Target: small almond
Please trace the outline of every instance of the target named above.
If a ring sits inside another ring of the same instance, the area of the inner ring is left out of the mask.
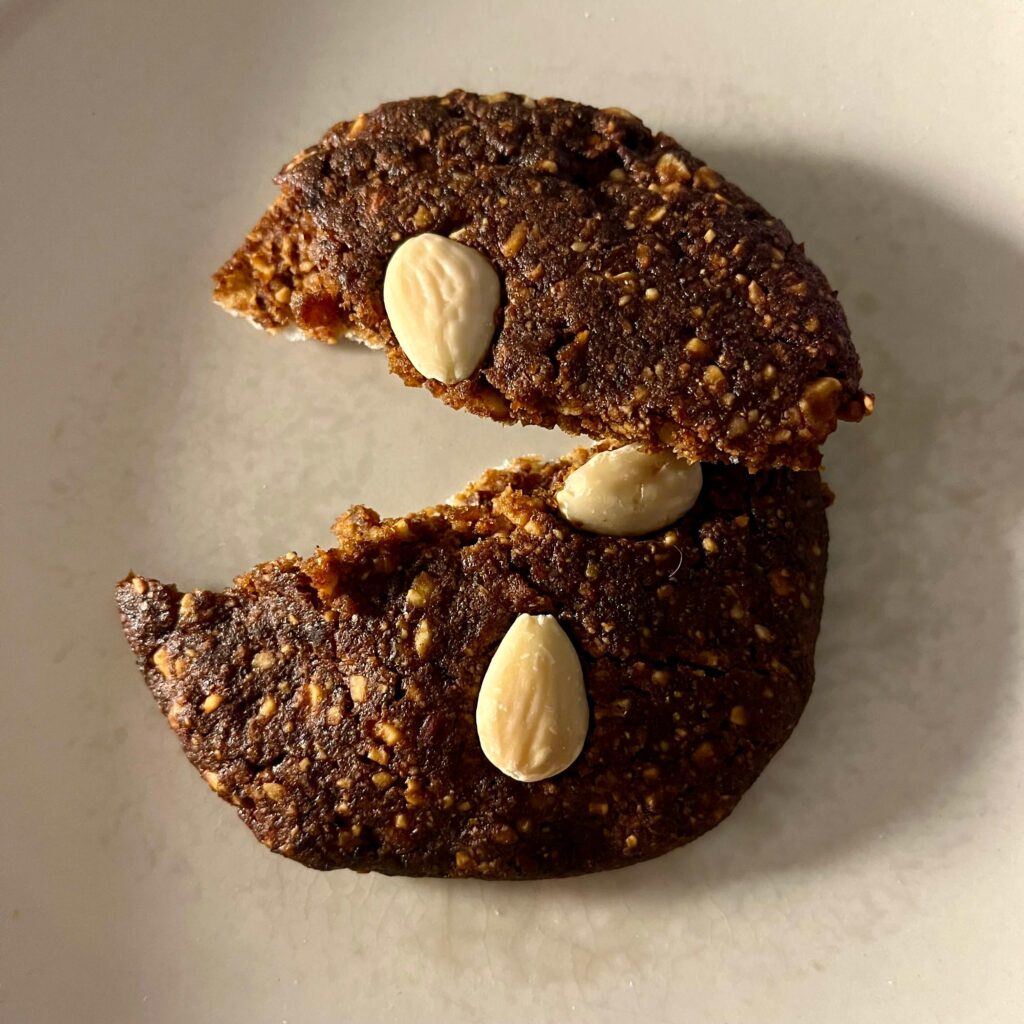
[[[441,235],[427,233],[414,236],[398,247],[387,266],[383,287],[384,304],[393,333],[411,364],[426,378],[448,384],[470,377],[483,361],[493,338],[500,299],[500,280],[491,262],[477,250]]]
[[[621,536],[637,536],[659,529],[677,520],[694,505],[701,490],[702,476],[700,464],[692,464],[667,453],[646,453],[636,443],[611,450],[599,452],[567,477],[555,498],[562,515],[572,523],[594,533]]]
[[[522,782],[539,781],[557,775],[572,765],[582,751],[589,725],[590,711],[584,686],[582,668],[573,643],[553,616],[521,614],[514,622],[496,650],[482,681],[476,711],[476,723],[482,750],[490,762],[507,776]]]

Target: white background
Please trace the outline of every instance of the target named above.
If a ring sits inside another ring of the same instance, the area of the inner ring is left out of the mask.
[[[1024,416],[1024,5],[1018,2],[588,3],[265,3],[16,1],[0,4],[0,518],[0,1021],[11,1022],[625,1021],[754,1024],[1020,1021],[1024,1012],[1024,728],[1021,615]],[[828,478],[838,495],[817,690],[796,735],[728,822],[687,850],[625,871],[573,881],[512,885],[315,874],[263,851],[185,761],[140,680],[119,631],[111,586],[131,568],[190,586],[223,584],[258,560],[328,542],[330,520],[355,500],[393,515],[442,499],[487,465],[530,450],[564,451],[567,438],[475,421],[397,383],[372,352],[271,341],[210,305],[208,278],[273,196],[272,173],[331,123],[389,99],[459,87],[556,95],[627,108],[672,134],[783,217],[840,290],[879,410],[869,422],[844,428],[826,447]]]

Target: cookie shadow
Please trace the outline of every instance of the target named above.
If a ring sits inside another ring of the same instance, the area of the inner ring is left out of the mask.
[[[859,426],[843,426],[826,447],[826,478],[838,496],[830,514],[830,564],[814,694],[798,729],[729,820],[698,843],[629,871],[569,884],[605,886],[635,896],[730,882],[842,861],[889,833],[927,834],[938,857],[954,843],[944,813],[955,799],[961,808],[982,785],[979,766],[998,739],[1001,709],[1013,682],[1012,643],[1020,619],[1013,592],[1009,536],[1024,501],[1021,448],[1024,431],[1024,361],[1019,341],[1019,289],[1024,276],[1024,251],[906,182],[865,164],[736,151],[708,144],[697,151],[782,217],[825,269],[844,302],[864,365],[866,386],[877,395],[877,413]]]
[[[13,49],[15,43],[55,6],[57,0],[13,0],[0,8],[0,52]]]

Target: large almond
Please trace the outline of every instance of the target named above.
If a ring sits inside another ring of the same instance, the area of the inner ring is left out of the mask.
[[[383,288],[384,304],[393,333],[411,363],[426,378],[448,384],[468,378],[481,364],[493,338],[500,299],[500,281],[492,263],[478,251],[444,236],[428,233],[412,237],[398,247],[387,266]]]
[[[482,681],[476,712],[477,733],[485,756],[503,773],[518,781],[535,782],[558,774],[570,766],[580,754],[587,734],[590,714],[580,662],[573,643],[553,616],[520,614],[496,650]]]
[[[596,454],[567,477],[555,498],[560,511],[567,520],[591,532],[607,535],[637,536],[659,529],[675,521],[693,506],[701,490],[702,476],[700,464],[691,464],[668,453],[646,453],[635,443]]]

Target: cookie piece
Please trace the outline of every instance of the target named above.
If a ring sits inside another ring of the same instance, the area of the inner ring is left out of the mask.
[[[395,874],[520,879],[587,873],[657,856],[696,837],[726,817],[790,733],[810,693],[826,560],[828,494],[817,474],[778,470],[752,475],[741,467],[709,466],[697,505],[671,526],[638,539],[602,536],[575,529],[559,515],[554,497],[566,475],[588,457],[580,451],[555,463],[526,459],[487,473],[452,503],[394,520],[357,506],[336,522],[337,547],[303,559],[293,554],[257,567],[224,592],[188,591],[132,574],[116,588],[124,629],[148,684],[193,765],[267,847],[316,869],[349,868]],[[481,680],[497,646],[520,613],[555,615],[579,655],[592,715],[581,756],[565,771],[541,782],[517,782],[494,767],[483,754],[473,718]]]
[[[326,343],[350,336],[387,351],[390,368],[410,386],[425,386],[448,405],[501,421],[557,426],[571,433],[668,448],[693,461],[740,461],[752,469],[775,466],[814,468],[821,462],[818,447],[840,419],[859,420],[873,402],[860,388],[861,370],[844,314],[827,280],[776,218],[667,135],[653,133],[628,112],[506,94],[485,97],[457,90],[445,96],[390,103],[333,127],[319,143],[294,158],[276,178],[283,192],[232,258],[214,276],[216,302],[271,332],[291,327]],[[497,333],[482,365],[467,379],[445,384],[422,377],[396,343],[381,296],[389,258],[406,238],[426,232],[454,237],[485,255],[499,272],[504,292]]]

